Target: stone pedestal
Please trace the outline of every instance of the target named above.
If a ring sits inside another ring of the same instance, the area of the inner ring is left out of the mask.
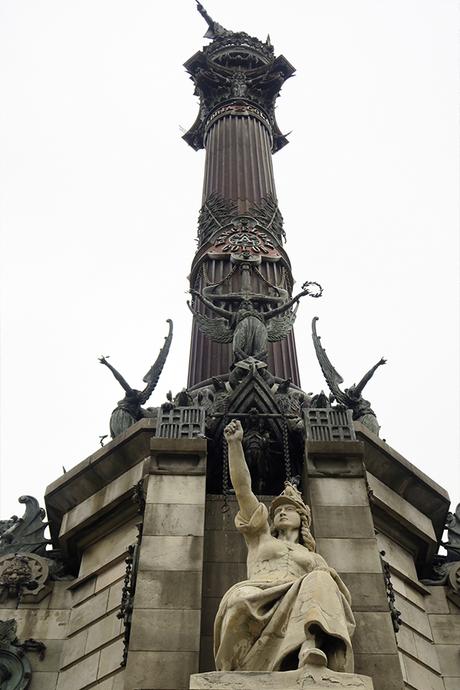
[[[350,690],[373,690],[374,686],[371,678],[357,674],[339,673],[315,666],[306,666],[299,670],[282,672],[246,672],[242,671],[224,672],[211,672],[192,675],[190,679],[190,690],[233,690],[237,688],[241,690],[316,690],[339,690],[343,688]]]

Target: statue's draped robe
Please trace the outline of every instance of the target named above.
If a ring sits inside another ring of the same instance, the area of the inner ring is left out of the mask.
[[[261,317],[251,311],[246,311],[240,310],[237,315],[237,323],[235,327],[233,338],[233,348],[234,354],[237,360],[249,356],[253,356],[262,359],[266,359],[268,343],[267,328]]]
[[[353,656],[350,639],[355,627],[349,592],[335,571],[329,568],[322,557],[300,545],[278,540],[270,535],[266,505],[260,504],[249,521],[244,520],[239,512],[235,519],[237,529],[244,535],[248,549],[248,579],[233,586],[223,597],[215,620],[214,639],[216,670],[274,671],[297,667],[296,656],[306,636],[305,631],[320,628],[323,634],[319,646],[328,656],[328,668],[340,672],[353,672]],[[296,657],[288,661],[289,667],[283,661],[292,654]]]

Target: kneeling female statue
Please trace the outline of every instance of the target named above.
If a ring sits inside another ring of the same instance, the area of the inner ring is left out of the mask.
[[[216,667],[218,671],[279,671],[292,670],[307,665],[323,666],[337,672],[353,673],[353,656],[350,639],[355,627],[349,592],[337,573],[315,550],[315,543],[310,531],[310,512],[296,487],[288,482],[283,493],[272,502],[270,509],[271,527],[269,523],[269,511],[252,492],[250,474],[245,461],[242,445],[243,432],[240,422],[234,420],[225,428],[231,477],[240,509],[235,519],[236,527],[244,536],[248,550],[248,579],[233,586],[223,597],[216,617],[214,635]]]

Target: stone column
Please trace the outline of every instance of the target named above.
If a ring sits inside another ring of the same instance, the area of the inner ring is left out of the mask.
[[[202,439],[174,439],[152,438],[151,443],[151,458],[147,486],[145,514],[140,548],[127,663],[125,690],[154,689],[169,689],[180,690],[188,687],[190,675],[198,671],[201,615],[201,599],[206,469],[206,441]]]
[[[355,673],[372,677],[375,690],[401,690],[404,686],[395,637],[385,589],[379,550],[375,536],[366,483],[362,443],[353,441],[308,441],[306,445],[306,458],[304,482],[312,512],[312,525],[318,551],[326,560],[328,564],[336,569],[351,592],[353,609],[357,626],[352,642],[355,661]]]

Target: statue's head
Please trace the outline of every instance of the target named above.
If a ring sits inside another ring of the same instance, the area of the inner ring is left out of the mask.
[[[285,481],[285,488],[281,494],[272,501],[269,512],[272,523],[272,533],[275,538],[282,529],[299,529],[299,543],[303,545],[309,550],[315,551],[315,541],[310,531],[311,517],[311,512],[309,507],[305,504],[299,491],[295,485],[288,481]]]
[[[141,391],[134,389],[130,390],[132,391],[126,393],[126,399],[131,402],[135,402],[138,401],[141,395]]]
[[[360,395],[360,393],[358,393],[356,388],[356,384],[354,384],[349,388],[345,389],[345,394],[352,398],[357,399],[359,399]]]
[[[254,306],[251,300],[243,300],[240,302],[239,309],[240,310],[245,310],[254,311]]]

